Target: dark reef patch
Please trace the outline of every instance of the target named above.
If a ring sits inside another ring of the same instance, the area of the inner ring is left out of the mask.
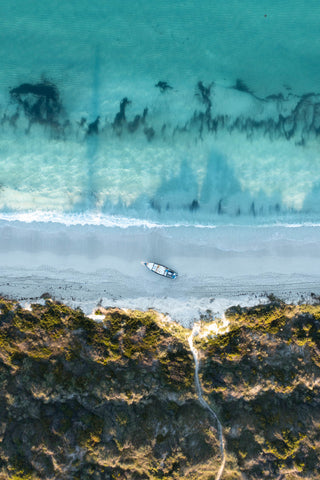
[[[179,135],[189,134],[195,141],[204,139],[205,135],[216,134],[222,130],[229,133],[242,132],[249,140],[259,136],[267,136],[271,141],[281,138],[294,141],[297,146],[303,147],[307,145],[308,139],[318,137],[320,133],[320,95],[313,92],[302,95],[295,95],[290,92],[280,92],[261,98],[256,96],[243,80],[237,78],[235,84],[230,88],[242,92],[248,96],[248,101],[260,102],[264,109],[269,103],[274,113],[270,116],[257,118],[248,114],[238,115],[214,113],[216,93],[216,88],[221,88],[213,82],[206,84],[200,79],[195,86],[195,95],[202,107],[194,111],[190,117],[183,122],[174,123],[171,118],[162,118],[160,125],[154,112],[148,115],[149,107],[145,107],[143,113],[133,112],[132,118],[128,118],[128,108],[133,102],[124,96],[120,102],[119,109],[112,122],[101,122],[103,112],[89,125],[84,117],[74,123],[67,119],[61,120],[61,114],[63,109],[58,89],[56,85],[49,81],[45,80],[38,83],[24,83],[10,90],[11,104],[17,104],[17,111],[8,113],[8,109],[3,112],[0,122],[1,127],[5,125],[17,129],[19,124],[18,120],[22,111],[29,122],[27,133],[33,123],[52,127],[55,137],[63,139],[71,132],[75,132],[77,137],[83,138],[87,135],[103,134],[109,131],[119,137],[124,133],[137,134],[142,133],[149,142],[158,137],[164,140],[174,139]],[[172,99],[174,94],[173,88],[166,81],[160,80],[154,86],[162,92],[173,90]],[[165,116],[165,111],[160,114]]]
[[[57,127],[59,124],[58,117],[62,109],[59,92],[55,84],[45,80],[44,82],[35,84],[25,83],[11,89],[10,92],[11,100],[17,103],[19,107],[21,107],[25,115],[29,120],[29,130],[32,123],[48,124]]]
[[[131,133],[133,133],[138,130],[141,125],[145,125],[148,112],[148,108],[145,108],[142,115],[136,114],[133,121],[129,121],[127,124],[128,131]]]
[[[97,135],[99,132],[99,128],[100,116],[98,116],[95,121],[89,124],[88,126],[87,135]]]
[[[134,111],[134,100],[124,96],[119,103],[119,111],[110,117],[107,112],[97,111],[95,119],[90,124],[85,116],[73,121],[69,120],[63,108],[58,87],[47,79],[36,83],[23,83],[10,90],[10,102],[0,114],[0,129],[10,129],[18,133],[22,125],[27,134],[34,124],[41,125],[49,134],[49,138],[65,140],[72,136],[78,141],[84,141],[88,137],[98,135],[105,138],[119,137],[124,142],[131,136],[138,136],[148,142],[158,140],[165,142],[187,141],[196,143],[223,133],[240,133],[250,141],[263,136],[272,142],[281,138],[293,142],[297,148],[302,149],[308,146],[308,142],[318,138],[320,134],[320,94],[312,92],[302,95],[296,95],[287,90],[260,98],[256,96],[243,80],[237,79],[231,89],[241,92],[241,102],[247,96],[249,109],[246,113],[223,114],[223,105],[218,104],[222,87],[214,82],[209,83],[199,80],[195,86],[195,91],[190,92],[190,102],[195,105],[194,96],[197,100],[198,106],[182,120],[179,111],[176,119],[171,104],[168,114],[166,110],[166,100],[160,95],[156,100],[161,105],[146,105],[143,111]],[[258,199],[249,198],[246,204],[239,203],[231,208],[229,198],[224,192],[230,188],[224,186],[224,191],[216,194],[212,213],[239,215],[240,212],[254,216],[264,214]],[[170,91],[170,101],[174,104],[176,92],[167,81],[160,80],[153,85],[163,93]],[[264,209],[265,213],[271,212],[276,213],[281,212],[271,205],[273,198]],[[198,210],[192,206],[193,194],[183,208],[190,208],[191,212]],[[257,104],[261,106],[260,113],[250,114],[250,104],[257,112]],[[230,93],[237,103],[237,92]],[[206,203],[200,198],[201,207],[206,208]],[[211,174],[210,181],[217,183]],[[160,203],[161,209],[165,208],[165,204]]]
[[[196,91],[196,95],[204,105],[206,105],[208,108],[212,106],[212,102],[210,97],[211,93],[211,89],[213,85],[213,83],[207,86],[204,85],[202,81],[197,82]]]
[[[144,129],[144,133],[146,137],[149,142],[154,138],[155,134],[155,130],[151,127],[145,127]]]
[[[190,211],[194,211],[198,210],[200,206],[198,200],[194,199],[191,203],[189,207]]]
[[[123,127],[126,123],[126,110],[127,106],[131,104],[131,101],[126,97],[125,97],[121,100],[120,104],[120,108],[114,119],[113,126],[113,128],[116,134],[119,135],[122,133],[122,129]]]
[[[48,82],[36,84],[30,84],[28,83],[22,84],[18,87],[14,88],[9,91],[12,96],[18,96],[31,94],[35,95],[39,97],[44,97],[48,100],[51,100],[56,103],[59,99],[59,95],[56,86]]]
[[[163,93],[171,89],[172,90],[173,88],[165,81],[159,81],[156,85],[155,83],[155,87],[160,89],[161,93]]]
[[[251,89],[246,85],[244,81],[238,78],[236,81],[235,85],[232,86],[232,88],[242,92],[248,93],[252,95],[253,95],[253,93]]]

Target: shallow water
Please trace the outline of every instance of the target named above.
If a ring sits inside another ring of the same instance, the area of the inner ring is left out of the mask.
[[[17,1],[1,5],[0,139],[0,254],[3,271],[10,272],[25,268],[34,275],[37,268],[47,268],[66,281],[68,268],[84,275],[102,270],[101,279],[118,271],[113,295],[141,298],[157,287],[145,277],[139,288],[127,285],[142,274],[140,260],[158,261],[178,269],[180,282],[174,292],[179,296],[199,297],[205,284],[204,295],[208,300],[217,283],[227,288],[231,281],[258,286],[279,284],[296,285],[302,278],[307,291],[309,274],[313,292],[318,280],[320,241],[320,170],[319,147],[320,119],[320,88],[318,84],[319,21],[320,3],[312,0],[306,5],[302,1],[221,2],[187,0],[180,5],[161,0],[155,4],[146,0],[117,2],[81,1],[74,5],[53,0],[49,3]],[[171,290],[167,287],[157,293],[166,297]]]
[[[301,1],[279,2],[202,2],[188,1],[176,6],[163,0],[154,5],[149,2],[83,1],[74,6],[55,1],[48,3],[19,1],[1,5],[2,35],[1,48],[4,60],[0,74],[0,114],[2,119],[0,134],[0,209],[14,217],[15,212],[51,212],[51,217],[68,224],[70,214],[81,214],[85,224],[94,216],[103,223],[115,217],[134,219],[161,224],[241,224],[285,222],[294,223],[317,222],[319,211],[320,174],[319,147],[320,115],[317,66],[319,46],[318,25],[319,2],[310,1],[307,8]],[[16,93],[21,84],[38,84],[46,81],[55,85],[56,103],[33,93]],[[119,121],[120,101],[125,98],[130,100]],[[171,88],[155,87],[159,81],[166,82]],[[99,115],[99,124],[93,124]]]

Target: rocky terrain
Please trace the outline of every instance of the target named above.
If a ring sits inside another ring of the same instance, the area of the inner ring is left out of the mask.
[[[0,306],[0,479],[24,480],[57,479],[111,479],[142,480],[175,479],[214,480],[220,466],[221,458],[217,430],[212,417],[199,402],[194,385],[194,364],[188,341],[191,332],[152,311],[142,312],[111,309],[97,311],[97,321],[87,317],[80,311],[47,299],[45,305],[33,304],[30,309],[24,309],[16,302],[1,298]],[[230,323],[228,332],[218,336],[198,336],[193,340],[200,359],[200,379],[205,399],[221,420],[225,439],[226,463],[222,479],[319,479],[320,461],[319,349],[320,305],[286,305],[274,299],[270,304],[246,309],[235,307],[225,313]],[[208,326],[203,321],[201,331]]]

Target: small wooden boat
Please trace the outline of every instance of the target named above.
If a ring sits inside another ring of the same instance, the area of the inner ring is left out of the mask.
[[[168,278],[175,279],[178,275],[178,273],[172,270],[165,266],[154,263],[146,262],[142,262],[148,269],[155,273]]]

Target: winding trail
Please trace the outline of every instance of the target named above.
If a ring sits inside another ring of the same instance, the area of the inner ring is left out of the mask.
[[[202,395],[202,391],[198,374],[199,368],[198,352],[197,351],[193,344],[193,337],[199,333],[199,324],[194,323],[191,335],[188,339],[189,345],[194,358],[195,366],[195,380],[196,390],[198,395],[199,401],[204,408],[207,409],[216,422],[220,444],[221,459],[221,465],[217,474],[215,480],[220,480],[224,469],[225,463],[225,451],[223,434],[222,427],[221,423],[217,415],[204,399]]]

